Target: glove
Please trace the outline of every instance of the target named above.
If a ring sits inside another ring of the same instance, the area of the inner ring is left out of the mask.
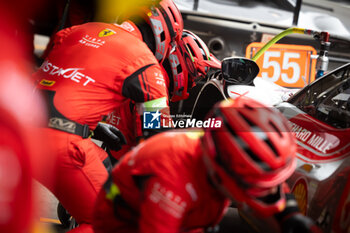
[[[309,218],[305,216],[300,213],[298,213],[286,218],[282,224],[282,233],[322,233],[322,230]]]
[[[103,142],[112,150],[117,151],[121,149],[122,145],[124,145],[127,143],[125,138],[121,131],[120,131],[115,127],[109,124],[99,122],[94,131],[93,130],[93,134],[92,138],[95,139],[99,140]]]
[[[280,223],[281,227],[282,233],[322,233],[322,231],[310,218],[305,216],[301,214],[296,201],[293,194],[286,194],[286,206],[284,210],[280,213],[276,214],[275,216],[278,222]]]

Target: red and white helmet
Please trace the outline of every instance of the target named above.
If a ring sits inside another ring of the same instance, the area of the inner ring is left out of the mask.
[[[181,13],[180,12],[172,0],[162,0],[156,5],[150,8],[145,8],[146,20],[151,27],[154,35],[155,41],[155,49],[156,47],[155,55],[158,60],[161,64],[167,55],[168,55],[175,45],[174,42],[180,40],[183,30],[184,25]]]
[[[174,102],[188,98],[189,94],[188,92],[195,84],[195,80],[206,75],[210,68],[219,69],[221,68],[221,62],[210,53],[205,43],[196,35],[188,30],[184,30],[181,40],[176,43],[176,47],[166,58],[163,64],[169,75],[169,78],[172,78],[172,86],[171,101]],[[171,69],[171,72],[168,71]]]
[[[196,78],[200,76],[205,76],[209,70],[209,68],[220,69],[221,67],[221,61],[216,58],[213,54],[211,54],[208,48],[201,38],[192,32],[184,29],[182,36],[182,43],[178,43],[184,46],[183,50],[186,54],[185,59],[190,58],[190,60],[186,60],[187,65],[190,73],[192,77]]]
[[[148,1],[132,0],[135,2],[140,1],[139,6],[134,6],[133,2],[120,4],[120,8],[125,8],[124,10],[120,9],[118,11],[118,17],[117,21],[119,25],[126,20],[130,20],[137,24],[140,22],[142,23],[145,21],[150,27],[149,33],[153,33],[155,50],[154,52],[155,56],[161,64],[173,49],[175,45],[175,41],[180,40],[183,30],[184,25],[181,13],[180,12],[175,4],[172,0],[146,0]],[[137,26],[143,27],[142,24]],[[126,1],[120,1],[123,2],[128,2]]]
[[[188,90],[194,85],[190,76],[188,70],[185,60],[185,58],[177,45],[175,49],[170,53],[164,61],[162,65],[167,72],[168,76],[170,80],[170,100],[173,102],[179,101],[188,98],[189,95]]]
[[[244,97],[240,97],[234,100],[222,102],[214,107],[213,111],[208,117],[222,120],[222,128],[218,129],[207,129],[202,139],[202,144],[205,156],[204,156],[210,176],[218,186],[226,195],[239,203],[245,203],[257,212],[266,216],[279,212],[284,209],[286,200],[282,186],[283,182],[290,176],[295,169],[296,165],[295,155],[296,153],[296,144],[295,139],[290,130],[287,119],[275,109],[269,108],[254,100]]]

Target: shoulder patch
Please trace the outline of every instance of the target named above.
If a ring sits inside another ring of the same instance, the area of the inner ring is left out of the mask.
[[[114,25],[122,28],[126,30],[126,31],[133,32],[135,30],[134,26],[130,23],[126,21],[121,24],[114,24]]]

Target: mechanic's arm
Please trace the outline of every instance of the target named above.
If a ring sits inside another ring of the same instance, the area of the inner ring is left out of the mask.
[[[136,107],[137,132],[137,136],[147,138],[172,127],[172,122],[170,114],[168,95],[168,89],[165,75],[159,64],[151,64],[145,66],[132,74],[124,81],[122,89],[122,95],[130,99],[135,103]]]
[[[139,232],[142,233],[177,233],[182,231],[181,226],[185,215],[190,205],[188,195],[182,191],[186,189],[183,186],[183,189],[173,186],[161,179],[156,177],[151,177],[145,185],[143,194],[143,201],[141,204],[140,209]]]
[[[156,134],[172,128],[173,124],[172,123],[172,119],[170,115],[170,109],[169,109],[167,97],[163,97],[161,98],[142,103],[136,103],[136,122],[137,126],[136,128],[138,136],[146,139]]]

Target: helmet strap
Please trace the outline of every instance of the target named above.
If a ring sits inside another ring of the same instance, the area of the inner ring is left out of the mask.
[[[170,62],[168,58],[165,58],[162,64],[162,66],[166,72],[167,73],[169,82],[168,87],[168,92],[169,96],[171,96],[175,93],[173,93],[174,89],[174,80],[171,68]]]

